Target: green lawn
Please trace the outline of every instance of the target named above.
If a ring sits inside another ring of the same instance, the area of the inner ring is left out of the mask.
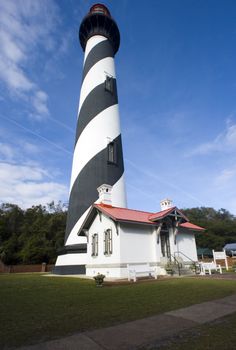
[[[0,348],[5,347],[24,345],[55,338],[81,331],[107,326],[156,314],[209,300],[219,298],[236,293],[236,281],[189,278],[134,283],[125,285],[104,286],[103,288],[96,288],[93,280],[85,280],[73,278],[54,277],[50,278],[36,274],[11,274],[7,275],[0,275],[0,313],[1,317],[0,336]]]

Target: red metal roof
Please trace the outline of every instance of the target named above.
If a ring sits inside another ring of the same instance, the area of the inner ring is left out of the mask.
[[[146,212],[124,208],[115,207],[107,205],[101,204],[94,204],[94,207],[96,207],[109,216],[115,220],[122,221],[127,221],[136,222],[154,225],[155,223],[149,220],[149,216],[153,213],[147,212]]]
[[[194,230],[199,231],[204,231],[205,229],[201,227],[196,225],[189,222],[186,222],[181,224],[178,226],[185,228]]]
[[[149,220],[153,221],[156,220],[160,219],[164,217],[174,210],[177,207],[172,207],[170,208],[169,208],[165,210],[155,213],[154,213],[149,216]]]
[[[163,218],[169,214],[174,210],[175,210],[187,221],[189,221],[187,217],[176,207],[172,207],[170,208],[169,208],[165,210],[155,213],[151,215],[150,215],[149,219],[152,221],[155,221]]]
[[[110,206],[111,205],[107,205],[100,203],[102,204],[94,204],[94,206],[110,217],[114,220],[119,221],[123,221],[143,223],[146,224],[155,225],[157,224],[153,220],[161,219],[168,215],[170,213],[175,209],[177,209],[183,216],[186,220],[188,220],[184,214],[183,214],[175,207],[170,208],[162,211],[161,212],[153,213],[130,209]],[[194,230],[200,231],[204,230],[203,228],[193,224],[189,222],[185,222],[185,223],[180,224],[181,227]]]

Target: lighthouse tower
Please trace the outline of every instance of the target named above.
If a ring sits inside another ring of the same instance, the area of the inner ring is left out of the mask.
[[[78,116],[70,188],[69,204],[65,237],[65,248],[73,246],[72,250],[74,255],[79,244],[85,242],[84,237],[78,237],[78,232],[92,204],[98,200],[98,193],[97,188],[104,184],[112,186],[112,206],[126,207],[126,197],[124,179],[124,169],[119,114],[114,57],[119,48],[120,40],[119,30],[108,9],[102,3],[91,6],[89,13],[82,21],[79,32],[79,38],[84,54],[82,82],[78,112]],[[66,265],[71,263],[67,250]],[[60,266],[63,259],[61,255]]]

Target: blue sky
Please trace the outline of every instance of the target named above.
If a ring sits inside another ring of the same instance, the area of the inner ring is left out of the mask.
[[[116,66],[128,203],[128,207],[150,211],[159,211],[159,200],[168,197],[173,199],[175,205],[181,208],[204,206],[227,209],[236,214],[236,43],[235,1],[201,0],[149,0],[145,2],[131,0],[105,1],[119,27],[121,35],[121,45],[116,57]],[[53,200],[67,202],[68,196],[82,68],[83,54],[78,41],[78,30],[81,20],[94,2],[82,0],[16,0],[0,0],[0,182],[0,201],[16,203],[23,207],[48,203]]]

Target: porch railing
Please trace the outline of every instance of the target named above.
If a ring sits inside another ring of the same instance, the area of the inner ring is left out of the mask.
[[[170,254],[172,258],[173,258],[176,265],[177,265],[178,270],[178,274],[180,277],[181,273],[181,270],[180,270],[182,266],[182,264],[176,259],[175,255],[171,254]]]
[[[191,258],[182,252],[180,251],[176,251],[175,253],[174,251],[174,256],[176,260],[176,257],[175,257],[177,253],[179,255],[180,254],[182,255],[190,261],[191,261],[193,266],[194,266],[195,272],[196,275],[199,268],[199,265]]]

